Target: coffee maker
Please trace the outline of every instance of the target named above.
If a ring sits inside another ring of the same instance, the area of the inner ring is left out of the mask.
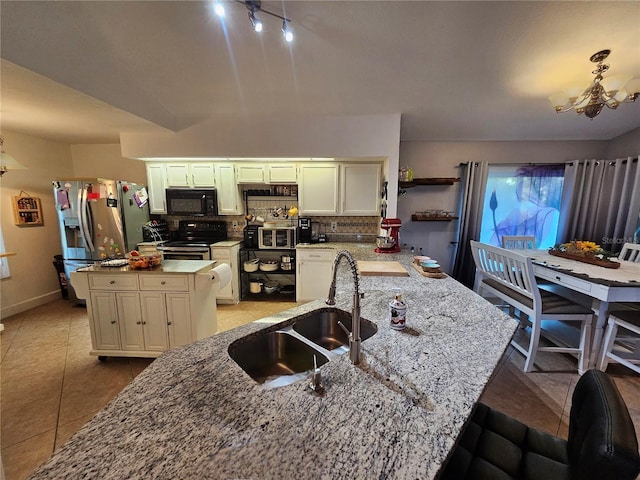
[[[310,244],[312,240],[312,225],[311,218],[303,217],[298,218],[298,230],[297,234],[298,238],[298,243],[303,244]]]

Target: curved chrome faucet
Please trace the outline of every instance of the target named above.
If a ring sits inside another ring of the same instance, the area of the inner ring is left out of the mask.
[[[359,281],[357,265],[356,261],[349,251],[343,250],[337,253],[334,260],[333,271],[333,275],[326,304],[331,305],[335,305],[336,283],[337,269],[341,259],[346,257],[352,272],[354,283],[354,289],[352,315],[352,330],[349,334],[349,341],[350,359],[353,364],[358,364],[360,361],[361,339],[360,334],[361,330],[360,313],[360,298],[364,298],[364,294],[359,292]],[[347,329],[341,324],[343,328]]]

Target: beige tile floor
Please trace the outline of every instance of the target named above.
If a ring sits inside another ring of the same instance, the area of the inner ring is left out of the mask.
[[[6,480],[24,479],[102,408],[153,360],[149,359],[108,358],[104,363],[89,355],[90,341],[86,310],[62,299],[3,320],[5,331],[0,335],[1,383],[0,397],[1,451]],[[563,355],[542,353],[537,361],[538,371],[527,374],[522,373],[523,357],[509,347],[482,397],[484,402],[544,431],[566,437],[571,396],[577,377],[575,359]],[[243,302],[237,305],[218,305],[219,331],[224,331],[291,307],[295,303]],[[609,369],[629,407],[636,429],[640,433],[640,376],[614,364]]]

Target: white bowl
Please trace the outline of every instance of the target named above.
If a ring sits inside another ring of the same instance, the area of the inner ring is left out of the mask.
[[[277,271],[279,267],[279,262],[272,263],[270,262],[261,262],[259,268],[263,271]]]

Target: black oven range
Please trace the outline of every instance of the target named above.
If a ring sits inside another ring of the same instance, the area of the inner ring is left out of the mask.
[[[210,246],[215,243],[227,240],[227,224],[223,221],[198,221],[180,220],[179,225],[177,239],[162,244],[157,248],[162,252],[165,259],[198,260],[211,260],[211,255]]]

